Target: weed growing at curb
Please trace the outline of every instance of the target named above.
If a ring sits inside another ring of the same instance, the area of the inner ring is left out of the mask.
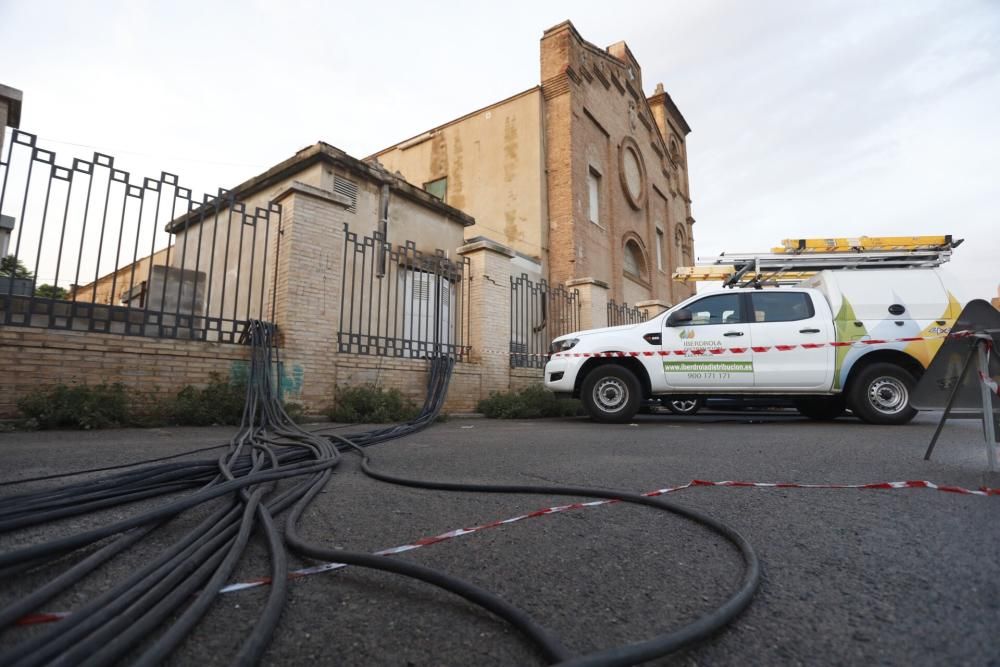
[[[522,419],[575,416],[581,408],[580,401],[560,399],[540,386],[534,385],[517,391],[494,392],[487,398],[478,402],[477,410],[489,418],[502,419]]]
[[[348,423],[382,423],[407,421],[418,415],[419,409],[413,401],[406,397],[397,389],[385,390],[373,384],[353,387],[336,387],[334,403],[326,410],[326,414],[333,422]]]
[[[108,384],[103,383],[92,386],[84,385],[70,386],[61,384],[50,388],[37,390],[22,397],[17,403],[18,409],[27,417],[27,427],[46,429],[66,428],[95,429],[127,425],[131,423],[129,398],[124,385],[120,383]]]

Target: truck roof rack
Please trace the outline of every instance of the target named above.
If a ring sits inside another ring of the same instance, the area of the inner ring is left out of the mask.
[[[721,281],[725,287],[754,287],[791,285],[808,278],[823,270],[865,270],[936,267],[950,260],[952,249],[961,244],[962,240],[946,236],[834,238],[824,239],[784,239],[781,246],[768,253],[725,253],[714,258],[698,258],[699,265],[691,267],[678,267],[673,276],[673,280],[684,283],[703,281]]]

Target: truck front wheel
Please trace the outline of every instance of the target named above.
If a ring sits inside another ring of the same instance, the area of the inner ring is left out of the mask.
[[[642,399],[641,385],[633,373],[625,367],[606,363],[595,368],[588,373],[581,386],[581,398],[588,413],[596,421],[610,423],[620,423],[629,421],[636,414]]]
[[[861,370],[848,389],[849,403],[853,412],[864,421],[871,424],[898,425],[909,423],[918,412],[909,406],[909,399],[916,382],[913,376],[905,369],[892,363],[878,362],[870,365]]]

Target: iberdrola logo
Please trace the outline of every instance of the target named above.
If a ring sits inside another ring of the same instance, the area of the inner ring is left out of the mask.
[[[695,329],[688,329],[682,330],[679,334],[679,338],[684,340],[689,339],[693,339],[695,336]]]

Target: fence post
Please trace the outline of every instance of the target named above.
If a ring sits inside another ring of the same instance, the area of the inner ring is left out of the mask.
[[[471,360],[479,363],[482,369],[480,398],[485,398],[493,391],[507,391],[510,386],[509,348],[511,335],[511,280],[512,271],[510,259],[516,255],[513,250],[493,241],[483,239],[462,246],[456,251],[469,260],[471,298],[469,302],[470,312],[470,329],[468,343],[472,348]]]
[[[580,328],[584,330],[608,326],[607,311],[609,296],[609,285],[603,281],[588,277],[567,281],[566,287],[579,289],[581,305],[581,317]]]
[[[273,201],[282,205],[282,224],[279,253],[277,247],[279,234],[275,234],[275,247],[268,252],[269,263],[277,260],[275,275],[277,282],[268,298],[268,316],[272,308],[281,338],[281,361],[278,373],[283,373],[282,390],[286,399],[304,403],[308,408],[319,408],[328,401],[335,379],[336,335],[341,294],[344,210],[351,204],[345,197],[295,181],[276,194]]]

